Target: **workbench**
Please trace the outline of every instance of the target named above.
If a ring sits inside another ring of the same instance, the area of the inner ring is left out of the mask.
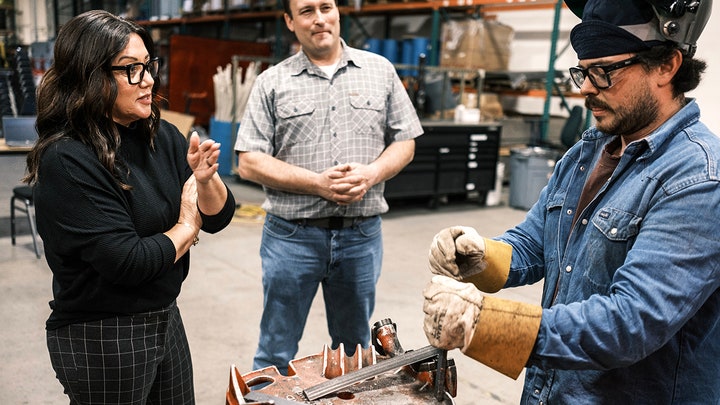
[[[31,146],[23,147],[9,147],[6,143],[4,138],[0,137],[0,154],[15,153],[26,153],[30,151],[32,147]]]

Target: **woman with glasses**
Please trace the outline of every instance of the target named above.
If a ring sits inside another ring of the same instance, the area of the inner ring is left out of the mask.
[[[172,124],[160,119],[157,90],[158,61],[150,34],[139,26],[103,11],[91,11],[74,18],[62,27],[55,43],[53,65],[44,76],[37,93],[39,141],[28,156],[27,182],[34,185],[37,226],[44,243],[46,260],[53,273],[51,311],[46,327],[51,363],[72,404],[194,404],[192,365],[188,344],[176,300],[189,269],[189,251],[198,241],[198,231],[218,232],[231,221],[235,206],[234,197],[217,173],[219,145],[210,140],[201,143],[195,134],[188,141]]]

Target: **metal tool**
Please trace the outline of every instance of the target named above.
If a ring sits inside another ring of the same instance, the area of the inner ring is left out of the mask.
[[[245,399],[251,401],[246,403],[249,405],[298,405],[297,401],[290,400],[271,395],[256,391],[252,391],[246,395],[245,394]]]
[[[435,398],[440,402],[444,401],[445,396],[446,386],[445,388],[446,373],[448,365],[447,354],[447,350],[439,350],[437,358],[437,364],[435,382]]]
[[[417,86],[418,86],[415,100],[416,110],[418,117],[423,118],[425,117],[426,109],[427,94],[426,89],[426,67],[427,57],[425,53],[422,53],[419,55],[417,79]]]

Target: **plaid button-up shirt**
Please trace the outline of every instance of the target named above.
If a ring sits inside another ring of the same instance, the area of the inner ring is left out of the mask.
[[[252,91],[238,133],[235,150],[248,152],[257,151],[265,153],[285,162],[319,173],[335,165],[354,162],[368,164],[374,161],[391,142],[414,139],[422,134],[423,130],[414,108],[392,64],[381,56],[348,47],[343,41],[343,53],[333,76],[329,77],[309,60],[302,51],[259,74]],[[294,194],[265,187],[266,200],[262,207],[270,213],[286,219],[313,218],[332,216],[371,216],[387,212],[388,206],[383,196],[384,182],[371,188],[361,201],[345,206],[311,195]]]

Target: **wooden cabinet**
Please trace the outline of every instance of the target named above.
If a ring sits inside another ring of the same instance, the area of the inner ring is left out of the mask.
[[[270,47],[267,43],[259,43],[240,41],[232,41],[181,35],[172,35],[170,39],[169,51],[167,57],[169,61],[167,94],[170,110],[181,112],[186,112],[194,116],[197,124],[207,126],[215,109],[215,102],[213,80],[213,76],[217,71],[218,66],[224,67],[231,62],[233,55],[242,55],[255,56],[265,59],[269,57],[271,52]],[[205,96],[191,100],[192,95],[201,95]],[[242,67],[247,68],[248,61],[241,62]]]

